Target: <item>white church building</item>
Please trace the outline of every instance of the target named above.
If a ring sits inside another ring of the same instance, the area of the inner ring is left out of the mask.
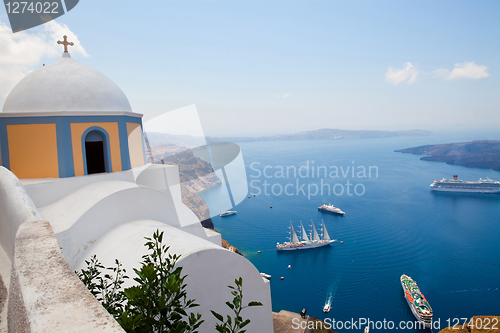
[[[215,231],[203,228],[195,214],[182,203],[178,167],[174,165],[159,165],[145,164],[142,115],[133,112],[127,97],[117,85],[103,74],[72,59],[66,48],[70,43],[64,38],[65,52],[60,60],[31,72],[14,87],[5,102],[0,119],[0,274],[8,292],[8,300],[1,311],[0,333],[8,322],[9,332],[83,332],[104,331],[123,332],[119,326],[93,298],[73,272],[85,267],[85,261],[95,254],[105,266],[110,266],[119,258],[130,277],[126,286],[133,284],[133,268],[138,268],[146,250],[144,237],[151,237],[156,229],[164,232],[164,242],[172,252],[181,255],[178,265],[182,265],[186,278],[188,298],[194,299],[201,306],[191,309],[202,314],[203,323],[199,332],[215,332],[216,319],[209,310],[224,314],[232,314],[225,303],[233,298],[227,285],[234,285],[235,278],[243,277],[244,302],[260,301],[264,306],[244,309],[242,316],[251,320],[246,332],[273,333],[273,323],[269,282],[261,277],[255,266],[242,256],[221,247],[221,236]]]

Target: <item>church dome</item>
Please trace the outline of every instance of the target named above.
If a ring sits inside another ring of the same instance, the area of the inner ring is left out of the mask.
[[[79,63],[71,58],[69,53],[63,53],[63,57],[56,63],[42,67],[30,73],[13,88],[6,100],[3,107],[3,112],[37,112],[72,111],[111,111],[132,112],[129,101],[121,89],[110,79],[99,71]]]

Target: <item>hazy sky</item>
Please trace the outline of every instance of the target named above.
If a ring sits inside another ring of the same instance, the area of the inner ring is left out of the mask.
[[[474,128],[500,129],[500,1],[400,1],[124,1],[82,0],[73,10],[49,24],[12,34],[4,6],[0,10],[0,108],[12,87],[31,70],[58,60],[63,49],[54,42],[66,33],[78,46],[70,49],[73,59],[103,72],[119,85],[128,97],[134,111],[144,114],[144,120],[195,103],[206,134],[216,136],[276,134],[323,128],[360,129],[426,129],[430,130]]]

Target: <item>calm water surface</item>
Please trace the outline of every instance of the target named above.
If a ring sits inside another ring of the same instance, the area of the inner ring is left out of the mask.
[[[332,318],[343,321],[362,318],[376,320],[408,321],[414,318],[404,298],[399,279],[403,273],[415,279],[433,308],[435,320],[441,319],[441,328],[447,326],[447,319],[493,314],[500,315],[500,195],[435,193],[430,191],[429,186],[433,180],[458,174],[461,179],[474,180],[487,177],[500,181],[500,172],[489,170],[448,165],[443,163],[420,161],[418,155],[395,153],[394,150],[428,144],[456,142],[479,138],[473,135],[447,135],[426,137],[361,140],[262,142],[240,143],[247,169],[249,191],[252,196],[236,206],[237,214],[229,217],[213,219],[217,230],[233,245],[237,247],[261,271],[272,275],[271,284],[273,311],[287,310],[297,312],[306,306],[308,314],[320,318]],[[290,221],[297,227],[302,220],[307,230],[312,219],[318,227],[323,219],[331,237],[339,240],[328,247],[303,251],[277,252],[274,244],[287,240]],[[322,171],[319,178],[302,178],[291,174],[283,179],[278,166],[299,168],[308,164],[312,166],[325,166],[330,173],[335,165],[339,170],[339,178],[331,178]],[[342,186],[345,192],[341,195],[329,194],[325,185],[323,194],[314,195],[315,186],[311,185],[311,195],[308,199],[307,184],[321,186],[321,180],[332,187],[338,183],[335,193],[339,194]],[[347,213],[344,217],[321,212],[316,208],[323,203],[332,203]],[[218,210],[216,196],[221,187],[201,193],[212,210]],[[324,314],[321,309],[329,299],[332,307],[330,313]],[[288,184],[289,195],[277,195]],[[356,172],[353,178],[351,170],[345,174],[346,168],[353,166]],[[359,172],[363,167],[367,168],[366,179]],[[261,174],[265,166],[269,179]],[[297,182],[305,187],[297,192]],[[352,184],[348,196],[346,183]],[[266,196],[263,181],[268,183]],[[367,170],[374,167],[370,178]]]

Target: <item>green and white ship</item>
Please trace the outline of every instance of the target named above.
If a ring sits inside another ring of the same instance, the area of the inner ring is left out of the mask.
[[[400,279],[405,295],[405,299],[406,299],[411,310],[417,320],[423,324],[425,328],[432,328],[432,321],[433,313],[432,309],[430,305],[424,296],[421,292],[416,282],[410,277],[404,274],[403,274]]]

